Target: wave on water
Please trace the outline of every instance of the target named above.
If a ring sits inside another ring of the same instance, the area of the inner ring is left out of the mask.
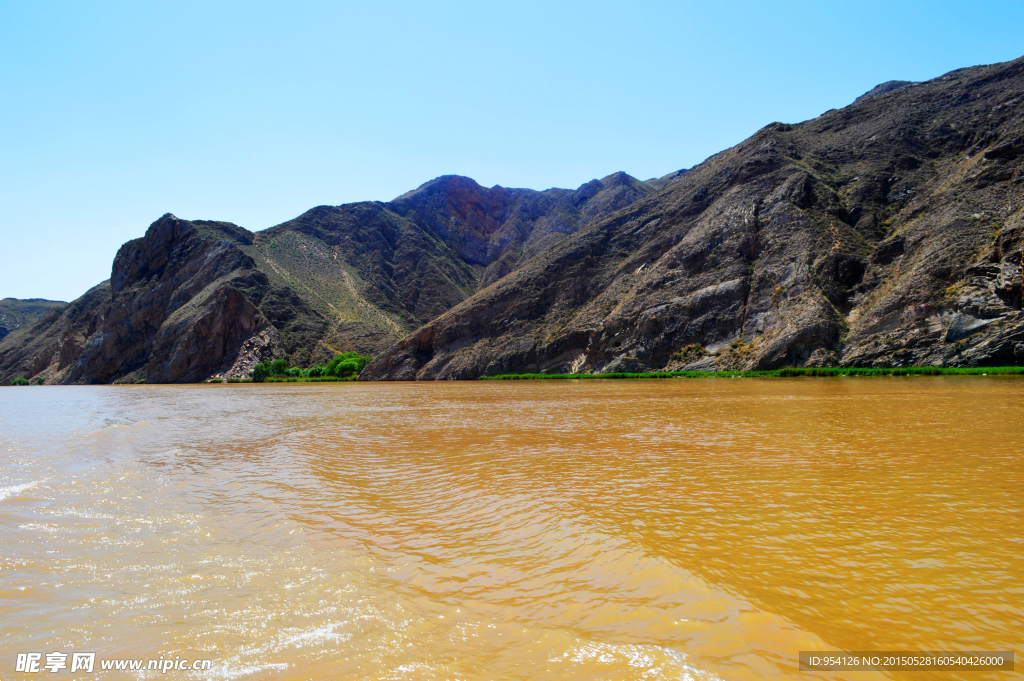
[[[719,676],[711,672],[700,669],[688,663],[686,654],[666,647],[655,645],[619,644],[596,642],[589,642],[576,646],[564,653],[561,660],[557,657],[547,660],[553,664],[568,661],[575,663],[591,663],[595,662],[609,664],[616,662],[625,662],[631,667],[644,671],[644,676],[670,674],[685,681],[721,681]]]
[[[322,645],[329,642],[340,643],[347,641],[352,638],[352,634],[339,634],[334,631],[339,627],[347,623],[345,621],[340,623],[328,623],[322,626],[307,630],[302,630],[297,633],[287,636],[280,640],[274,648],[275,652],[291,646],[300,647],[304,645]]]
[[[277,653],[286,648],[301,648],[305,646],[321,646],[327,643],[342,643],[351,639],[351,634],[338,634],[335,630],[347,622],[326,624],[308,629],[289,629],[280,633],[276,640],[257,646],[243,649],[209,671],[209,678],[221,678],[230,680],[264,671],[283,671],[293,665],[287,663],[262,662],[273,653]]]
[[[33,481],[31,482],[4,487],[0,487],[0,501],[16,496],[27,490],[34,488],[39,484],[46,481]]]
[[[223,663],[216,668],[208,671],[209,675],[208,678],[221,678],[230,680],[252,675],[264,671],[276,671],[280,672],[288,669],[289,664],[285,663],[270,663],[259,665],[234,665],[230,663]]]

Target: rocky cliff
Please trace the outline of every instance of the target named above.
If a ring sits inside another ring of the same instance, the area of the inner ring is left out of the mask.
[[[193,382],[216,374],[243,375],[258,361],[286,355],[280,333],[264,312],[282,295],[233,240],[245,231],[226,223],[191,223],[167,214],[152,224],[144,237],[122,245],[114,261],[111,278],[65,308],[39,320],[20,337],[13,335],[0,344],[0,366],[6,374],[45,378],[49,382],[80,383],[102,383],[144,380],[151,382]],[[309,311],[301,321],[314,327],[314,336],[322,330],[322,321]]]
[[[1021,311],[1024,251],[1024,58],[1008,63],[959,70],[927,83],[886,83],[851,105],[798,125],[773,123],[739,145],[652,186],[661,188],[606,217],[600,218],[532,258],[376,357],[361,375],[363,379],[463,379],[508,372],[587,372],[837,365],[895,366],[921,364],[947,366],[1018,364],[1024,362],[1024,316]]]
[[[93,335],[102,319],[102,313],[110,303],[110,282],[103,282],[66,306],[55,308],[0,341],[0,384],[7,385],[16,377],[41,377],[50,382],[59,377],[63,379],[69,367],[76,361],[87,339]]]

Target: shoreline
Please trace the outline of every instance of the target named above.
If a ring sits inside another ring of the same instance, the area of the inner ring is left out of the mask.
[[[898,367],[872,368],[858,367],[786,368],[771,370],[678,371],[670,372],[624,372],[597,374],[549,374],[539,373],[503,374],[462,380],[500,381],[517,380],[589,380],[703,378],[775,378],[889,376],[1003,376],[1024,375],[1024,366],[1003,366],[999,367]],[[356,376],[340,377],[327,376],[323,377],[268,377],[262,381],[255,381],[251,378],[209,379],[194,384],[279,383],[354,382],[358,380]],[[116,383],[111,385],[137,385],[146,383],[139,381],[132,383]]]
[[[934,376],[957,375],[1024,375],[1024,366],[1010,366],[1006,367],[907,367],[885,368],[845,368],[833,367],[811,368],[786,368],[773,370],[695,371],[618,373],[596,374],[549,374],[535,373],[482,376],[476,380],[575,380],[598,379],[657,379],[680,378],[732,378],[739,377],[762,378],[826,377],[865,376]]]
[[[204,384],[231,383],[279,383],[302,382],[353,382],[357,379],[353,376],[342,377],[328,376],[319,376],[317,377],[268,377],[260,381],[255,381],[251,378],[235,379],[237,378],[221,379],[217,378],[200,381]]]

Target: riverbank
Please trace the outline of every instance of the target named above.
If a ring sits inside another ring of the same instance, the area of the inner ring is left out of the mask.
[[[326,376],[321,376],[317,377],[269,377],[257,382],[270,383],[307,382],[352,382],[357,379],[353,376],[344,377]],[[253,379],[248,378],[246,379],[209,379],[204,383],[254,383]]]
[[[576,379],[701,378],[772,377],[784,378],[793,377],[889,376],[913,376],[968,375],[1024,375],[1024,366],[1004,367],[909,367],[887,368],[844,368],[834,367],[812,368],[786,368],[774,370],[752,371],[692,371],[590,374],[506,374],[491,376],[482,376],[479,380],[543,380]]]

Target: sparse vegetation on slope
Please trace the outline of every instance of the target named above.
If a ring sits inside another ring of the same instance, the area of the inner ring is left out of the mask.
[[[5,298],[0,301],[0,339],[21,328],[28,326],[37,319],[55,310],[63,309],[68,304],[64,302],[41,299],[27,299]]]
[[[258,364],[278,358],[302,367],[328,363],[343,347],[365,356],[380,352],[415,328],[432,319],[584,225],[653,191],[649,186],[621,173],[569,190],[555,189],[544,191],[482,187],[467,178],[443,176],[389,203],[371,202],[315,208],[290,221],[257,234],[227,222],[181,220],[169,214],[153,223],[144,237],[125,244],[115,260],[113,279],[70,305],[66,316],[48,315],[46,323],[21,331],[0,348],[0,382],[24,374],[45,376],[50,382],[101,383],[172,382],[242,379]]]
[[[767,370],[788,366],[814,367],[1005,366],[1024,362],[1024,58],[1008,63],[962,69],[925,83],[890,83],[852,105],[796,125],[772,123],[747,140],[659,183],[660,190],[575,233],[376,357],[362,376],[383,379],[466,379],[506,373],[637,373],[685,370]]]

